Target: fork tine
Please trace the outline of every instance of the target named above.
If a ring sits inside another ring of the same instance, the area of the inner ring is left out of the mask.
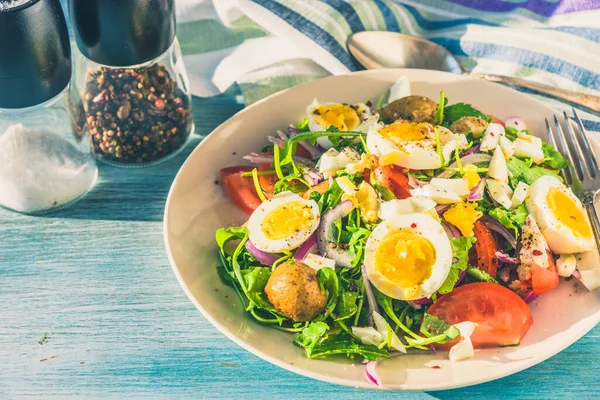
[[[545,122],[548,135],[549,143],[553,145],[561,154],[565,154],[565,152],[561,150],[561,146],[560,148],[555,137],[555,135],[550,126],[549,122],[547,118],[545,118]],[[570,172],[568,168],[563,168],[560,172],[560,173],[563,178],[567,183],[571,182]]]
[[[578,173],[577,175],[576,166],[572,155],[572,151],[567,144],[565,136],[557,118],[554,114],[554,121],[557,133],[556,135],[560,143],[563,155],[566,155],[568,160],[573,167],[570,169],[569,174],[573,182],[575,179],[580,180]]]
[[[584,157],[585,160],[592,177],[596,177],[598,173],[598,165],[596,155],[594,150],[590,143],[588,138],[587,133],[579,116],[575,108],[573,107],[574,120],[575,120],[579,128],[579,135],[580,143],[586,153],[587,157]]]

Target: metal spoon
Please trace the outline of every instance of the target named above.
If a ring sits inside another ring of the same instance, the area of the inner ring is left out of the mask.
[[[395,68],[410,68],[438,70],[467,75],[510,86],[522,88],[553,97],[566,102],[574,104],[595,112],[600,113],[600,97],[571,91],[519,78],[499,75],[470,73],[464,71],[457,59],[444,47],[425,39],[408,35],[391,32],[377,31],[366,31],[352,34],[348,39],[347,43],[349,51],[361,65],[368,69]]]

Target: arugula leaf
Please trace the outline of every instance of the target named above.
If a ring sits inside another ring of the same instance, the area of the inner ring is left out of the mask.
[[[286,191],[290,191],[297,194],[306,192],[305,191],[309,188],[306,184],[299,180],[296,176],[289,175],[285,176],[277,181],[274,186],[274,194],[280,193]]]
[[[438,291],[441,294],[445,294],[451,292],[459,278],[461,272],[467,270],[468,256],[469,251],[476,239],[473,237],[462,237],[458,238],[450,239],[453,255],[454,258],[459,260],[457,262],[453,263],[450,271],[445,281]]]
[[[222,228],[218,229],[215,235],[217,244],[222,254],[225,255],[224,247],[227,242],[234,239],[241,239],[248,234],[248,230],[243,227],[232,227],[228,228]]]
[[[561,182],[563,178],[560,178],[558,170],[549,169],[539,166],[533,166],[529,160],[525,161],[514,156],[509,160],[507,162],[507,166],[512,176],[510,179],[514,188],[519,181],[523,181],[528,184],[531,184],[542,176],[549,175],[557,177]]]
[[[516,140],[517,136],[517,132],[519,132],[519,130],[513,127],[506,127],[504,128],[505,132],[505,137],[511,141],[512,141]]]
[[[246,294],[249,300],[256,306],[268,311],[277,312],[271,304],[264,293],[264,289],[271,274],[271,267],[252,267],[241,271],[246,285]]]
[[[467,116],[472,116],[477,117],[483,119],[488,122],[493,121],[488,116],[473,107],[472,105],[460,102],[444,108],[445,120],[449,125],[461,118]]]
[[[430,314],[425,313],[421,324],[420,333],[429,338],[438,337],[438,341],[434,343],[446,343],[454,339],[460,335],[459,330],[453,325],[449,324],[442,319]]]
[[[351,317],[357,313],[358,309],[357,302],[359,295],[357,292],[347,291],[349,290],[343,290],[339,298],[335,311],[336,315],[334,319],[336,321],[340,321]]]
[[[363,256],[367,238],[368,238],[372,232],[365,228],[347,226],[346,228],[351,235],[348,242],[348,248],[350,252],[354,257],[351,263],[355,267],[362,263]]]
[[[359,355],[368,360],[376,360],[382,358],[389,358],[389,353],[385,350],[373,345],[367,345],[356,342],[350,334],[346,333],[340,333],[328,336],[325,340],[315,345],[307,354],[308,358],[315,358],[338,354],[345,354],[346,356]]]
[[[305,118],[302,122],[297,125],[296,124],[296,129],[300,130],[301,131],[309,131],[308,124],[309,126],[309,119],[307,118]]]
[[[435,113],[434,116],[433,124],[436,125],[441,125],[444,119],[444,108],[448,101],[448,100],[445,96],[443,91],[441,91],[440,94],[440,98],[438,106],[438,108]]]
[[[330,268],[323,268],[317,271],[317,276],[319,280],[319,284],[326,294],[327,298],[327,301],[324,313],[324,317],[329,317],[332,313],[336,307],[338,301],[339,291],[339,282],[338,277],[334,269]]]
[[[489,211],[489,215],[500,222],[504,226],[508,229],[513,231],[515,237],[518,237],[519,229],[525,222],[525,220],[528,214],[527,210],[524,204],[521,204],[520,206],[512,210],[507,210],[502,207],[497,207]]]
[[[471,267],[467,269],[467,274],[476,280],[482,282],[486,282],[490,283],[499,284],[497,280],[488,273],[479,269],[480,268]]]
[[[318,203],[321,214],[322,215],[327,211],[332,208],[336,205],[340,203],[343,193],[344,193],[335,179],[333,183],[329,188],[320,198],[317,202]]]
[[[554,146],[550,143],[542,142],[542,148],[544,155],[544,161],[541,165],[547,166],[554,169],[561,169],[565,168],[569,165],[560,152],[556,150]]]
[[[381,307],[387,316],[401,329],[407,334],[415,338],[415,339],[420,337],[410,330],[403,322],[403,316],[398,317],[394,309],[394,300],[390,297],[382,293],[374,287],[373,292],[375,296],[377,304]],[[409,308],[413,308],[404,301],[404,308],[403,312]]]
[[[301,332],[294,341],[294,343],[304,348],[308,357],[309,357],[313,349],[317,344],[325,335],[329,331],[329,326],[325,322],[319,321],[317,322],[312,322],[305,328]]]

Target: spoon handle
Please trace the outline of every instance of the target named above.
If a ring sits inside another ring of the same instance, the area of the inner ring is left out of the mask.
[[[600,97],[592,95],[580,93],[527,80],[521,78],[498,75],[490,74],[469,73],[468,75],[489,81],[505,85],[523,88],[561,100],[570,103],[577,105],[600,114]]]

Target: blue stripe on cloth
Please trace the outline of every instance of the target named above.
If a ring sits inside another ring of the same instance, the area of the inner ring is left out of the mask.
[[[429,20],[423,17],[415,7],[403,4],[402,6],[408,11],[412,14],[419,26],[426,30],[444,29],[462,25],[471,24],[475,24],[487,26],[500,26],[498,24],[475,18],[464,18],[452,20]]]
[[[340,13],[346,20],[351,28],[352,32],[357,32],[364,31],[365,28],[359,16],[351,5],[342,0],[321,0],[321,2],[326,3]]]
[[[600,122],[596,121],[589,120],[583,119],[582,121],[585,129],[589,131],[600,132]]]
[[[567,13],[600,9],[600,3],[596,0],[564,0],[558,1],[536,0],[530,0],[514,2],[515,1],[493,0],[452,0],[453,3],[478,10],[484,11],[501,12],[511,12],[518,9],[525,9],[542,16],[547,17]]]
[[[265,8],[279,17],[289,24],[294,28],[318,44],[331,54],[349,69],[353,71],[359,70],[349,54],[341,44],[332,36],[326,31],[301,15],[274,0],[251,0],[255,3]]]
[[[440,38],[429,39],[445,47],[454,55],[479,58],[484,58],[503,61],[513,62],[529,68],[535,68],[555,74],[578,83],[583,86],[589,87],[596,90],[600,90],[600,75],[594,72],[571,63],[554,57],[514,47],[468,41],[462,41],[458,39]]]
[[[554,30],[567,33],[581,37],[593,41],[600,43],[600,29],[587,27],[563,26],[559,26],[555,27],[544,28],[550,30]]]
[[[381,0],[372,0],[379,9],[385,21],[386,25],[388,31],[401,32],[401,30],[397,20],[394,14],[390,8]]]

